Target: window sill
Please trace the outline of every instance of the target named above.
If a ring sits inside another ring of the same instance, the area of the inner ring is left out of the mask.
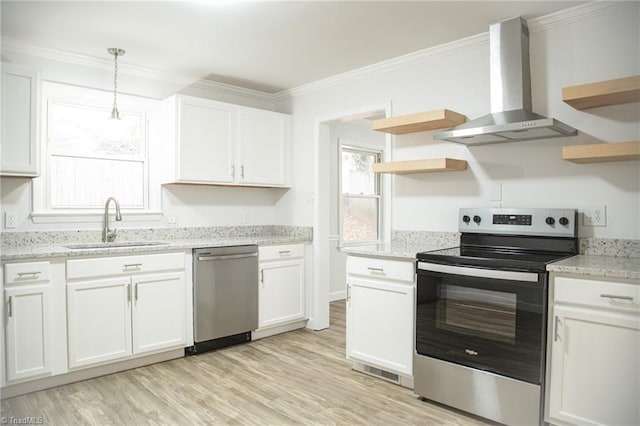
[[[31,219],[34,224],[76,223],[102,223],[105,212],[93,211],[89,212],[83,211],[69,211],[65,212],[32,212]],[[163,213],[159,211],[132,212],[122,211],[122,222],[160,222],[163,218]],[[110,213],[111,218],[114,214],[113,209]]]

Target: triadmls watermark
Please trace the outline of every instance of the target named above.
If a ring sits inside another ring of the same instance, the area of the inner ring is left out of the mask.
[[[1,416],[0,421],[4,426],[5,424],[12,425],[40,425],[44,424],[44,417],[40,416],[13,417],[7,417]]]

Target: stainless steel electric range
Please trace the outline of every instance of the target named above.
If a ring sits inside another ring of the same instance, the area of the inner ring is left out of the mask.
[[[542,420],[542,405],[544,384],[548,285],[547,263],[577,254],[577,212],[573,209],[477,209],[460,209],[459,215],[460,247],[417,254],[416,349],[414,364],[415,393],[425,398],[506,424],[539,424]]]

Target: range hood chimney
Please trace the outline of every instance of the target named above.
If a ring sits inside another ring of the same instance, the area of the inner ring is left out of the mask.
[[[489,30],[490,52],[490,68],[491,114],[473,120],[443,132],[434,133],[433,138],[469,145],[479,145],[577,135],[576,129],[554,119],[541,116],[532,112],[530,63],[529,58],[529,33],[526,21],[519,16],[491,25]]]

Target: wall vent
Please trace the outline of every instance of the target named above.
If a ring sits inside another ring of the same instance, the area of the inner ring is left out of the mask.
[[[400,383],[400,379],[399,375],[394,373],[390,372],[377,368],[365,365],[364,368],[364,372],[384,379],[392,382],[398,384]]]

